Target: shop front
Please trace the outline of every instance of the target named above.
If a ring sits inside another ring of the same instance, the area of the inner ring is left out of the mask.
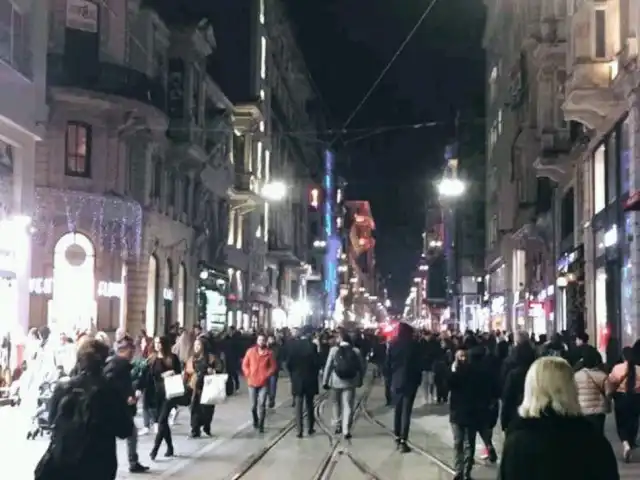
[[[0,306],[2,310],[0,317],[0,366],[9,366],[14,367],[20,362],[21,352],[28,326],[29,307],[28,286],[30,253],[29,244],[30,246],[29,230],[31,219],[23,216],[6,216],[0,222]]]
[[[228,268],[229,288],[229,292],[227,296],[227,326],[247,330],[250,328],[250,319],[249,315],[245,310],[245,299],[244,278],[245,274],[240,270]]]
[[[556,327],[557,331],[563,331],[565,330],[574,335],[586,331],[585,306],[585,258],[584,247],[581,245],[573,250],[562,255],[556,265],[557,271],[556,279],[558,290],[558,299],[555,303],[557,315],[557,322]]]
[[[199,269],[198,296],[198,313],[199,325],[206,331],[221,332],[227,328],[227,317],[228,313],[227,300],[230,285],[228,275],[204,264],[200,264]]]
[[[593,282],[596,346],[607,362],[616,361],[623,346],[632,344],[637,339],[635,330],[636,319],[632,318],[634,309],[631,289],[633,284],[630,263],[630,238],[633,238],[633,225],[630,219],[625,219],[623,210],[628,197],[630,184],[630,142],[631,128],[628,117],[624,117],[593,151],[591,166],[591,176],[593,184],[591,229],[592,245],[593,277],[588,281]]]

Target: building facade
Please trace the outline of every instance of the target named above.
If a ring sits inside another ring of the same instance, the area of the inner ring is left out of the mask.
[[[638,336],[637,314],[640,303],[634,282],[639,265],[636,191],[640,185],[637,176],[638,151],[635,139],[638,130],[637,71],[639,8],[634,2],[608,1],[549,1],[527,2],[528,8],[515,8],[510,13],[501,2],[487,2],[489,17],[485,40],[489,57],[488,85],[490,121],[488,127],[488,218],[498,219],[488,236],[487,268],[491,279],[493,265],[505,264],[500,287],[516,318],[514,302],[523,301],[546,318],[547,330],[586,331],[601,352],[613,358],[622,346],[631,344]],[[512,157],[506,148],[516,135],[512,132],[514,115],[520,121],[515,123],[519,156],[514,169],[502,168]],[[496,41],[500,27],[513,33],[514,42]],[[504,199],[525,199],[528,206],[533,199],[533,216],[518,202],[509,202]],[[491,194],[494,190],[501,194],[500,209]],[[510,98],[508,115],[503,112],[505,95]],[[507,206],[513,203],[519,205],[515,213]],[[538,177],[533,194],[533,177]]]
[[[112,332],[120,326],[134,332],[144,329],[150,334],[166,334],[172,325],[190,326],[204,318],[199,299],[201,271],[216,268],[223,279],[227,277],[220,251],[226,237],[228,200],[227,193],[233,183],[231,149],[233,107],[206,72],[206,59],[215,49],[213,30],[208,23],[194,22],[170,26],[153,10],[139,8],[138,2],[76,2],[54,1],[51,8],[47,78],[50,111],[44,142],[38,147],[35,174],[37,212],[32,246],[34,260],[31,275],[31,326],[46,325],[69,334],[77,330],[96,329]],[[83,8],[90,14],[75,22],[74,8]]]
[[[0,338],[4,341],[9,338],[11,347],[0,351],[0,364],[15,366],[20,360],[19,348],[29,325],[29,285],[32,256],[29,236],[38,210],[34,197],[34,175],[36,151],[45,131],[43,127],[48,115],[46,103],[47,32],[49,25],[49,11],[29,2],[8,2],[0,16],[0,26],[3,30],[0,52],[0,72],[2,76],[2,95],[0,102],[0,220],[1,239],[0,256],[2,263],[0,270],[0,303],[3,307],[3,319],[0,323]]]

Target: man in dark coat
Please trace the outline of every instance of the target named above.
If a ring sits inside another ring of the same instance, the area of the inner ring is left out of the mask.
[[[303,438],[303,409],[306,405],[308,423],[308,435],[315,433],[314,398],[319,392],[319,371],[321,367],[320,355],[316,346],[307,335],[296,333],[296,338],[288,342],[287,350],[286,368],[290,375],[292,393],[295,404],[295,415],[297,427],[298,438]]]

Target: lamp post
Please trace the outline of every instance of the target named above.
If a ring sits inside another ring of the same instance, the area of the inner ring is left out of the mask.
[[[455,213],[455,202],[464,195],[466,190],[466,185],[458,176],[458,158],[448,158],[446,167],[443,178],[437,184],[437,188],[443,210],[443,221],[447,234],[443,240],[447,266],[447,289],[451,296],[456,317],[456,322],[460,325],[460,301],[458,287],[459,280],[458,275],[457,248],[456,242],[457,238],[457,223]]]

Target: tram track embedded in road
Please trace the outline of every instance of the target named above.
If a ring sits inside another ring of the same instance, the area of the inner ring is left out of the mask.
[[[314,480],[329,480],[332,469],[332,463],[341,452],[340,446],[344,440],[338,435],[334,434],[331,428],[323,418],[323,411],[331,392],[324,392],[314,401],[314,411],[316,418],[316,425],[328,439],[328,451],[323,455],[318,467],[310,478]],[[261,467],[265,458],[286,438],[292,434],[296,426],[296,420],[292,419],[278,431],[276,435],[270,438],[264,446],[250,456],[233,472],[228,476],[228,480],[241,480],[247,478]],[[373,379],[365,387],[354,408],[354,423],[360,414],[365,403],[373,388]]]
[[[453,476],[457,473],[454,467],[441,459],[424,448],[409,440],[408,439],[407,445],[416,453],[426,458],[444,472]],[[394,432],[385,424],[376,418],[372,412],[368,409],[366,403],[365,404],[362,410],[364,417],[367,421],[373,425],[377,426],[386,432],[390,437],[395,438]]]

